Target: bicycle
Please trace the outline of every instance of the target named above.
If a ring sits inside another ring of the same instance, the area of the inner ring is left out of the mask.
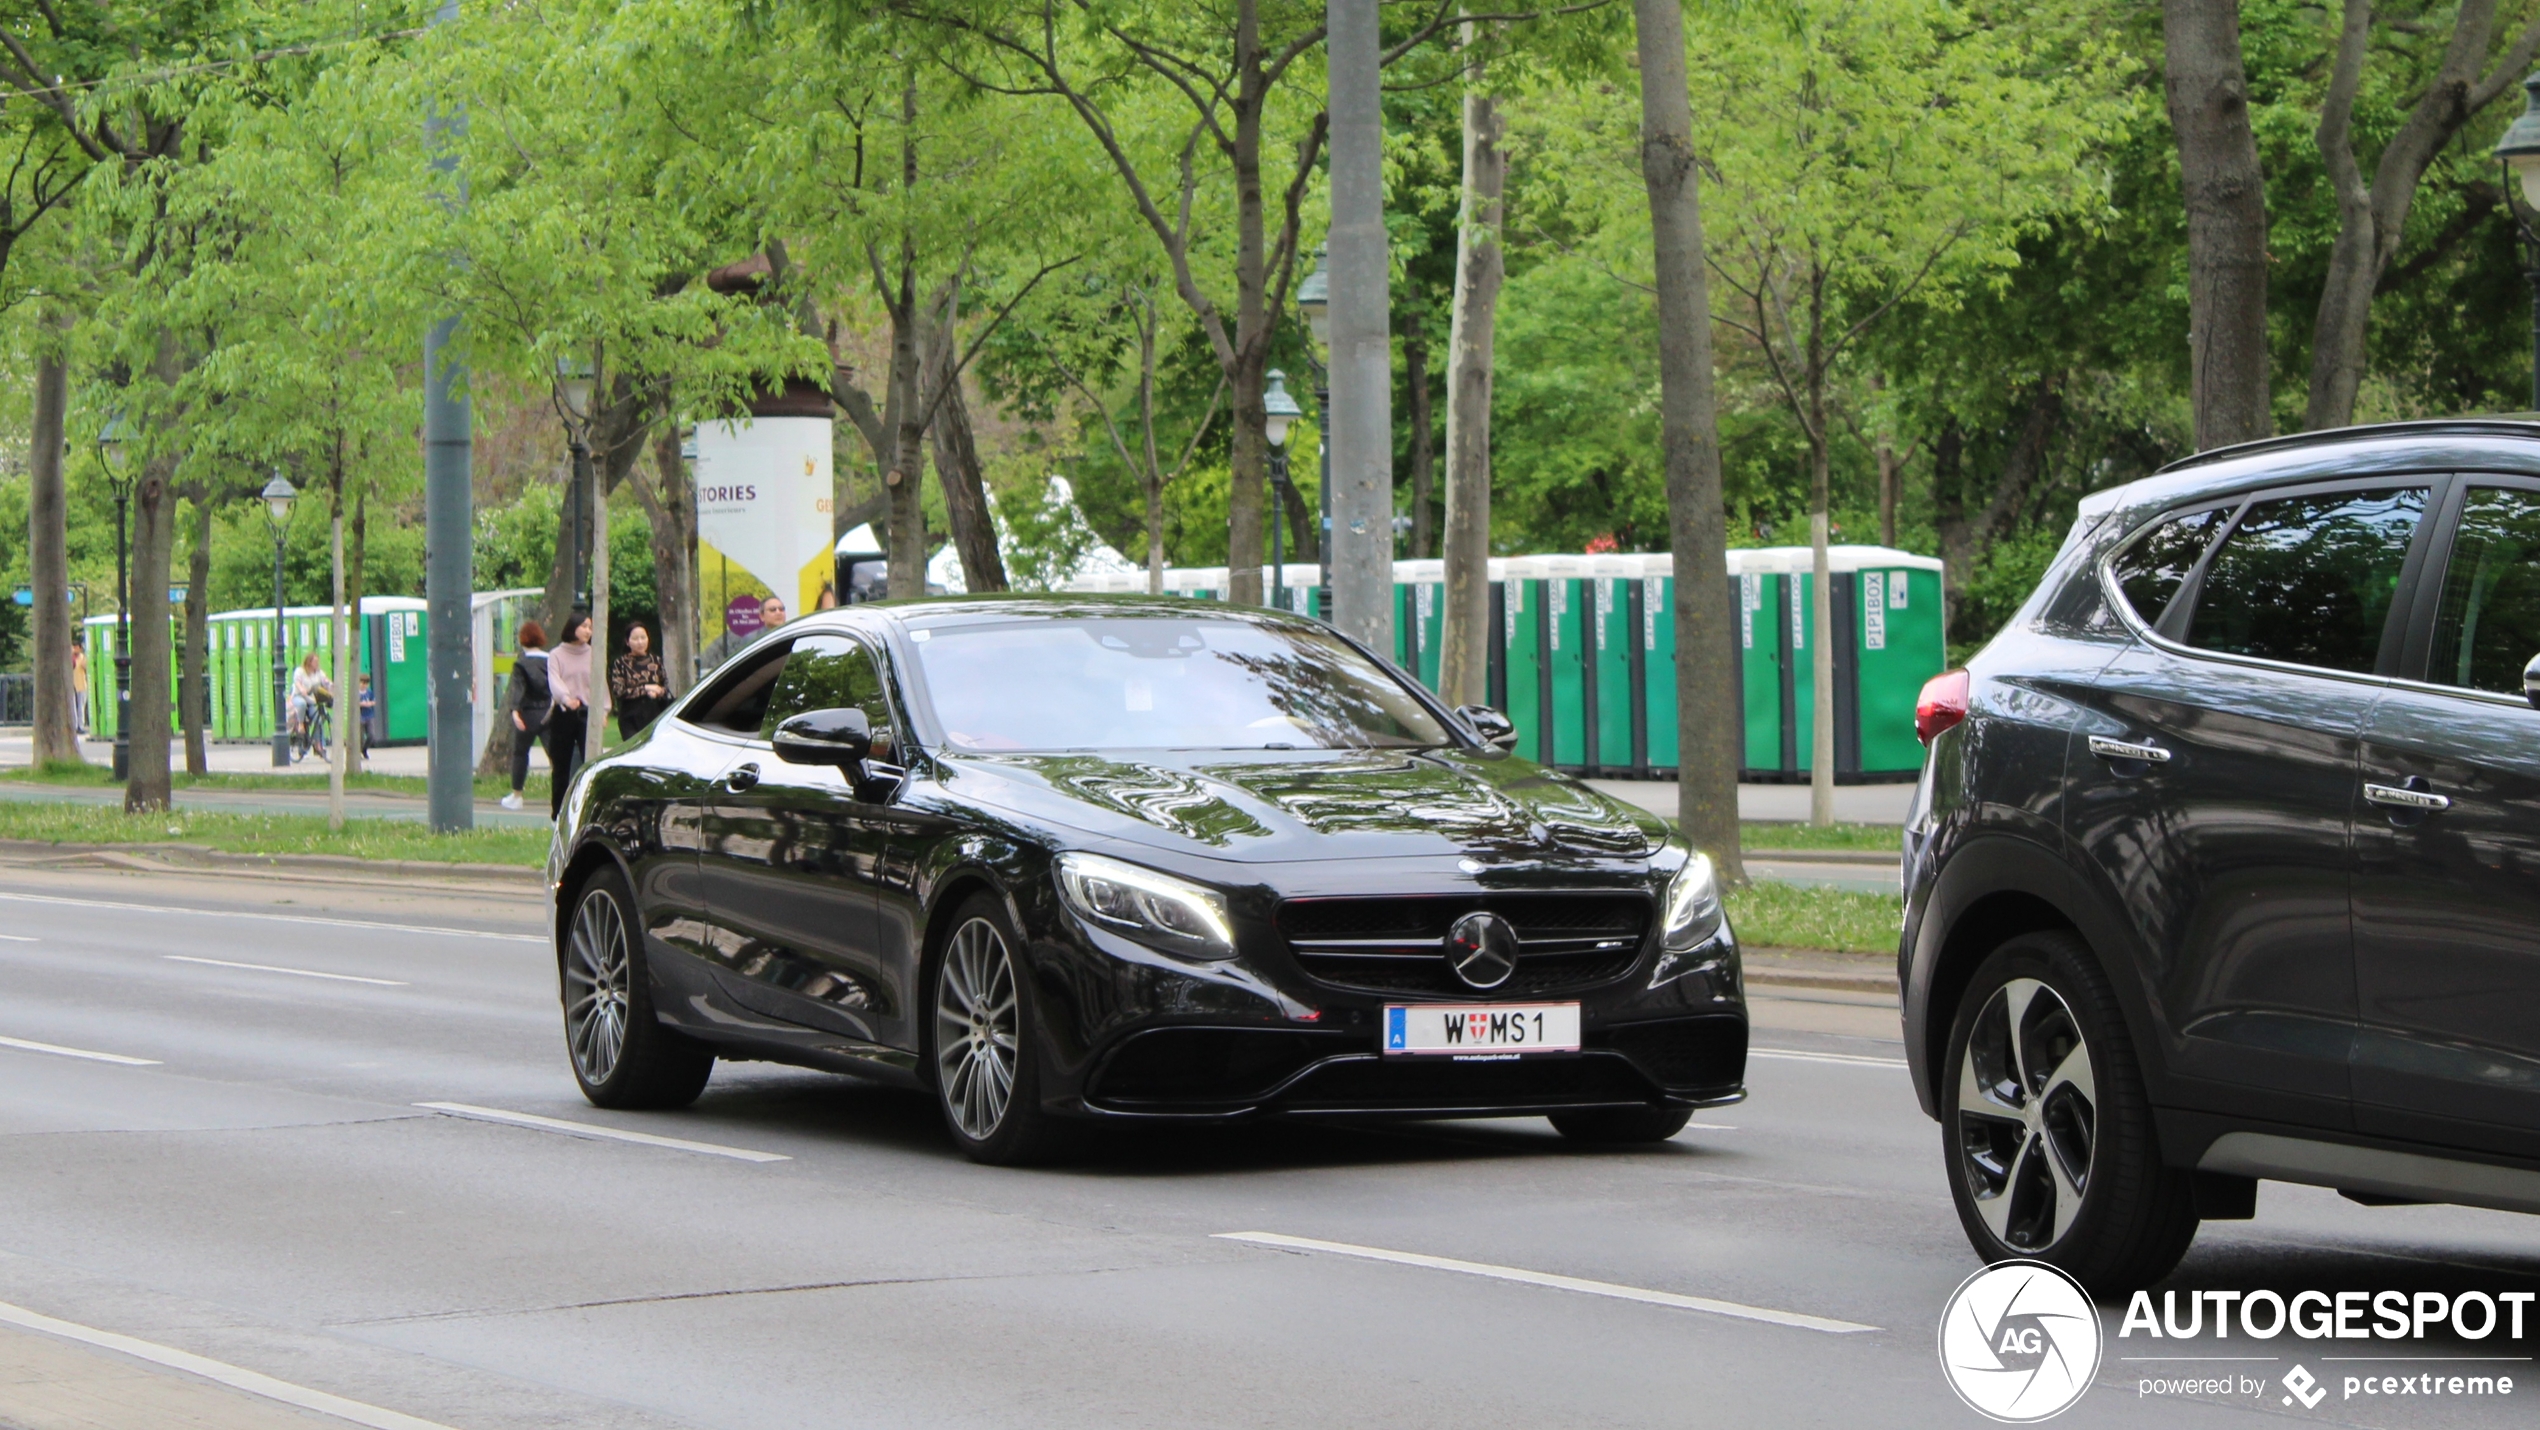
[[[296,763],[313,753],[323,761],[328,757],[329,741],[331,730],[331,698],[322,690],[310,701],[308,713],[290,735],[291,760]]]

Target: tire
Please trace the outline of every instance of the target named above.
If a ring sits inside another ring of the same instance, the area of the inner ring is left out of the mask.
[[[2191,1173],[2163,1165],[2147,1094],[2121,1009],[2093,954],[2071,933],[2040,932],[2011,939],[1986,959],[1961,998],[1949,1040],[1940,1097],[1944,1157],[1952,1197],[1969,1240],[1986,1263],[2016,1258],[2044,1261],[2070,1274],[2096,1297],[2120,1296],[2158,1281],[2178,1263],[2197,1231]]]
[[[1000,901],[985,892],[970,896],[957,910],[930,979],[927,1066],[948,1131],[965,1156],[983,1164],[1014,1166],[1046,1161],[1062,1153],[1073,1140],[1072,1130],[1040,1106],[1038,1039],[1032,993],[1019,952],[1023,944]]]
[[[596,1106],[618,1109],[674,1109],[691,1105],[706,1087],[716,1059],[711,1047],[661,1024],[655,1013],[634,900],[620,872],[612,865],[594,874],[580,887],[559,968],[569,1062],[585,1098]]]
[[[1692,1115],[1691,1109],[1652,1107],[1599,1109],[1549,1114],[1549,1121],[1565,1139],[1588,1145],[1626,1145],[1659,1143],[1669,1140],[1686,1127]]]

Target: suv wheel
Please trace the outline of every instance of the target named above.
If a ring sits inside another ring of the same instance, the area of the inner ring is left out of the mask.
[[[2097,1294],[2122,1294],[2157,1280],[2175,1266],[2197,1230],[2190,1173],[2163,1167],[2147,1097],[2119,1006],[2090,952],[2071,934],[2050,931],[2013,938],[1987,958],[1961,998],[1950,1037],[1941,1098],[1944,1151],[1952,1196],[1970,1241],[1987,1262],[2024,1257],[2056,1265]]]

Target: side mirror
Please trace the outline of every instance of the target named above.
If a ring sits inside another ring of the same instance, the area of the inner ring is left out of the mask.
[[[1485,744],[1500,750],[1513,749],[1518,739],[1515,724],[1504,714],[1486,705],[1464,705],[1456,708],[1455,713]]]
[[[2540,655],[2536,655],[2526,666],[2523,675],[2524,692],[2527,700],[2536,708],[2540,708]]]
[[[784,720],[770,737],[778,758],[789,764],[851,767],[860,765],[871,752],[872,734],[867,714],[857,708],[832,708],[805,712]]]

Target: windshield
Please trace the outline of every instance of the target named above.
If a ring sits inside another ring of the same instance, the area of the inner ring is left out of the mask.
[[[1412,747],[1449,744],[1449,735],[1414,696],[1385,671],[1330,634],[1242,621],[1164,617],[1093,617],[922,628],[911,632],[921,682],[953,750],[981,752],[1148,749],[1246,749]]]

